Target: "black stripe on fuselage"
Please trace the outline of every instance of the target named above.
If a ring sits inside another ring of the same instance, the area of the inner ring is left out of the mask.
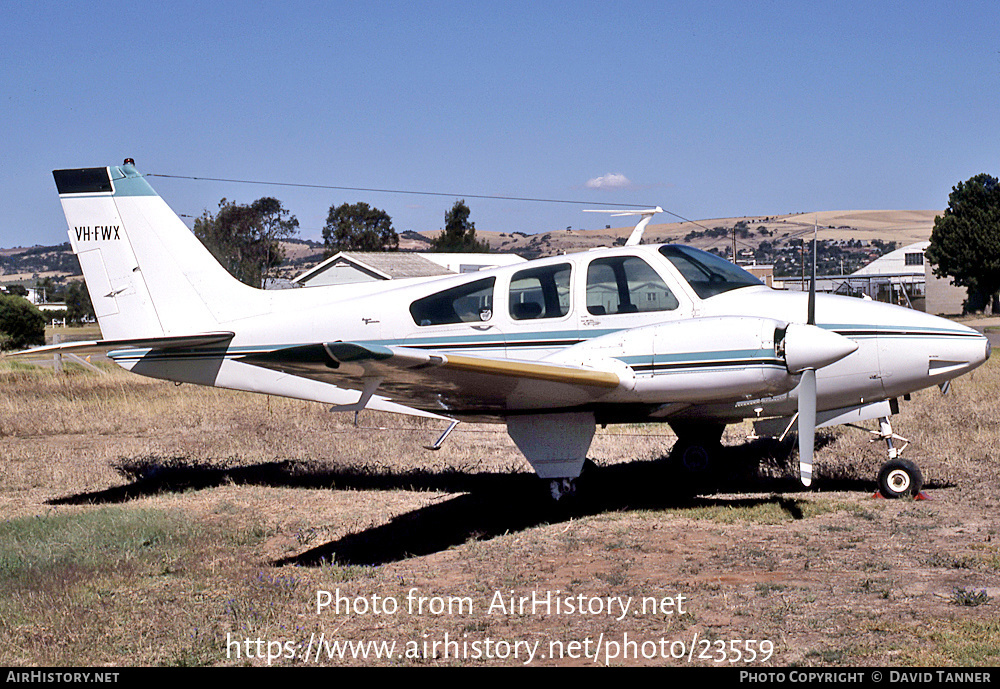
[[[737,367],[744,368],[748,366],[770,366],[784,368],[785,364],[782,360],[752,359],[724,361],[717,360],[700,362],[696,361],[669,363],[635,364],[631,364],[631,368],[637,373],[656,373],[660,371],[672,371],[686,369],[725,368]]]

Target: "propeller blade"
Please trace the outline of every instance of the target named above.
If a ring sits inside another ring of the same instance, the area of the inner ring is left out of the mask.
[[[817,394],[816,389],[816,370],[808,369],[803,372],[799,386],[798,401],[798,430],[800,479],[804,486],[809,487],[812,481],[812,472],[816,419]]]
[[[817,393],[815,368],[808,368],[803,371],[799,387],[798,410],[800,480],[804,486],[809,487],[812,482],[814,447],[816,424]],[[820,330],[816,327],[816,312],[817,243],[818,227],[814,220],[814,234],[812,250],[812,262],[807,314],[807,325],[814,326],[813,331]],[[821,359],[836,356],[838,360],[858,347],[856,344],[844,338],[845,342],[834,341],[833,338],[825,338],[826,332],[821,331],[824,336],[824,345],[835,351],[814,352],[814,357],[817,353]],[[810,333],[813,337],[817,337],[818,333]],[[817,346],[817,350],[826,349]]]

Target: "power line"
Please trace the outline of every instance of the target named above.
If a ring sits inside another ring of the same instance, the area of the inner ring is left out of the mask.
[[[152,177],[188,180],[289,187],[314,189],[376,193],[403,194],[446,197],[550,203],[644,209],[650,208],[653,204],[635,204],[526,197],[478,194],[463,194],[423,191],[358,187],[287,182],[189,176],[155,173],[146,173],[145,177]],[[692,224],[707,231],[712,231],[701,222],[690,219],[661,207],[662,212],[684,222]],[[738,243],[754,249],[751,243],[738,239]]]
[[[146,173],[146,177],[152,177],[233,183],[262,185],[360,192],[402,194],[464,198],[553,203],[589,205],[601,205],[628,208],[648,208],[649,204],[634,204],[539,198],[476,194],[462,194],[438,192],[391,189],[370,188],[286,182],[249,180],[175,175],[168,174]],[[680,218],[681,216],[665,211]]]

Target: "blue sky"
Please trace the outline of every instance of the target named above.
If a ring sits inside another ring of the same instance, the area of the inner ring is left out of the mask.
[[[448,2],[122,2],[62,3],[1,1],[0,58],[2,212],[0,247],[61,243],[67,231],[50,174],[54,168],[104,166],[132,156],[144,173],[436,192],[456,195],[440,197],[293,188],[156,178],[150,183],[178,213],[196,216],[225,198],[248,203],[264,195],[277,197],[299,218],[303,236],[319,239],[329,206],[364,201],[388,211],[397,231],[441,229],[445,211],[462,195],[492,195],[658,205],[691,219],[818,210],[944,208],[952,185],[983,171],[1000,176],[1000,15],[995,2]],[[533,232],[602,225],[578,205],[468,199],[473,221],[480,230]]]

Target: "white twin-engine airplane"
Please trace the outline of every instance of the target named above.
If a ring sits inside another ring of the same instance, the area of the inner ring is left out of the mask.
[[[123,368],[150,377],[317,401],[333,405],[333,411],[384,410],[453,422],[432,449],[438,447],[458,420],[502,422],[539,477],[550,480],[554,498],[572,491],[599,423],[667,422],[680,438],[675,454],[688,466],[707,459],[719,444],[724,426],[746,419],[773,420],[786,431],[798,422],[801,481],[810,486],[815,428],[877,418],[890,455],[879,476],[880,491],[891,497],[917,494],[923,481],[917,466],[898,457],[889,420],[899,396],[955,378],[980,366],[991,355],[987,339],[967,327],[912,310],[856,298],[775,291],[740,268],[706,252],[678,245],[639,245],[641,232],[654,210],[647,211],[626,246],[545,258],[512,266],[441,278],[271,291],[250,288],[230,276],[128,161],[120,166],[53,171],[74,251],[80,260],[104,340],[33,349],[33,353],[101,347]]]

